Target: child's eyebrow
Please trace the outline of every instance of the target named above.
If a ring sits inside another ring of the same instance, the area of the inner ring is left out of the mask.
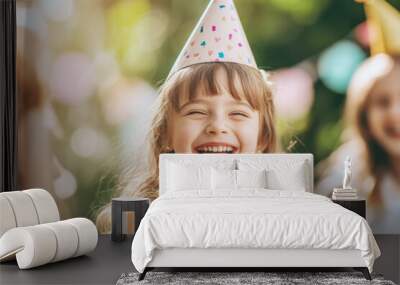
[[[244,102],[233,102],[229,104],[232,105],[241,105],[251,109],[253,109],[248,103]]]
[[[208,102],[207,100],[199,99],[194,99],[196,100],[192,100],[182,105],[179,109],[181,110],[185,108],[187,106],[191,104],[197,104],[195,103],[201,104],[199,103],[207,104]],[[252,111],[253,109],[248,103],[239,101],[233,101],[227,104],[232,105],[241,105],[251,109]]]
[[[179,109],[181,110],[185,108],[187,106],[191,104],[202,103],[206,104],[208,102],[205,100],[200,99],[197,99],[189,101],[181,106],[180,107]]]

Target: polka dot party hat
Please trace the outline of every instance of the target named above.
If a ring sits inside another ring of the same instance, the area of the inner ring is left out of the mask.
[[[232,0],[211,0],[183,48],[170,72],[169,77],[177,71],[188,66],[200,63],[217,62],[232,62],[246,65],[257,68],[257,66],[241,23],[235,6]]]

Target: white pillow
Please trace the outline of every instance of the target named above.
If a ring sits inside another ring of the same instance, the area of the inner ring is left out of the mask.
[[[181,191],[197,189],[206,189],[210,190],[212,186],[211,183],[211,167],[204,166],[200,167],[192,166],[189,167],[184,165],[169,162],[167,172],[167,187],[168,191]]]
[[[267,174],[266,176],[267,171],[264,169],[262,170],[236,170],[237,178],[237,187],[240,188],[267,188]]]
[[[267,177],[268,185],[267,183],[269,189],[278,190],[301,191],[306,191],[307,185],[305,163],[301,163],[290,169],[284,171],[270,170],[267,171]]]
[[[258,159],[249,159],[247,160],[238,161],[238,166],[240,170],[260,170],[265,169],[266,171],[267,189],[276,190],[305,191],[309,188],[308,184],[312,183],[308,181],[309,173],[308,174],[309,169],[307,165],[306,161],[294,161],[288,160],[270,161]]]
[[[215,190],[221,189],[225,189],[236,190],[236,170],[226,169],[220,169],[212,168],[212,188]]]
[[[212,182],[214,190],[222,190],[220,189],[229,190],[236,190],[242,188],[267,188],[267,181],[266,170],[236,170],[222,169],[218,169],[212,168]]]

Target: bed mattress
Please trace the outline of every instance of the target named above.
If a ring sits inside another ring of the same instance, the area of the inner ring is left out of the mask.
[[[334,203],[329,199],[323,196],[306,192],[258,189],[249,189],[237,191],[228,190],[217,193],[200,192],[195,190],[189,191],[166,193],[154,201],[143,219],[135,235],[132,245],[132,261],[137,271],[142,272],[153,258],[156,250],[171,249],[175,248],[184,249],[307,249],[359,250],[366,266],[371,272],[375,258],[379,256],[380,252],[369,226],[364,218]]]

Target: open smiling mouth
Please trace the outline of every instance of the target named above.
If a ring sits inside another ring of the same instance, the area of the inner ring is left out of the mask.
[[[229,153],[231,154],[237,152],[238,148],[233,146],[227,145],[201,145],[203,146],[196,147],[195,150],[198,153]]]

